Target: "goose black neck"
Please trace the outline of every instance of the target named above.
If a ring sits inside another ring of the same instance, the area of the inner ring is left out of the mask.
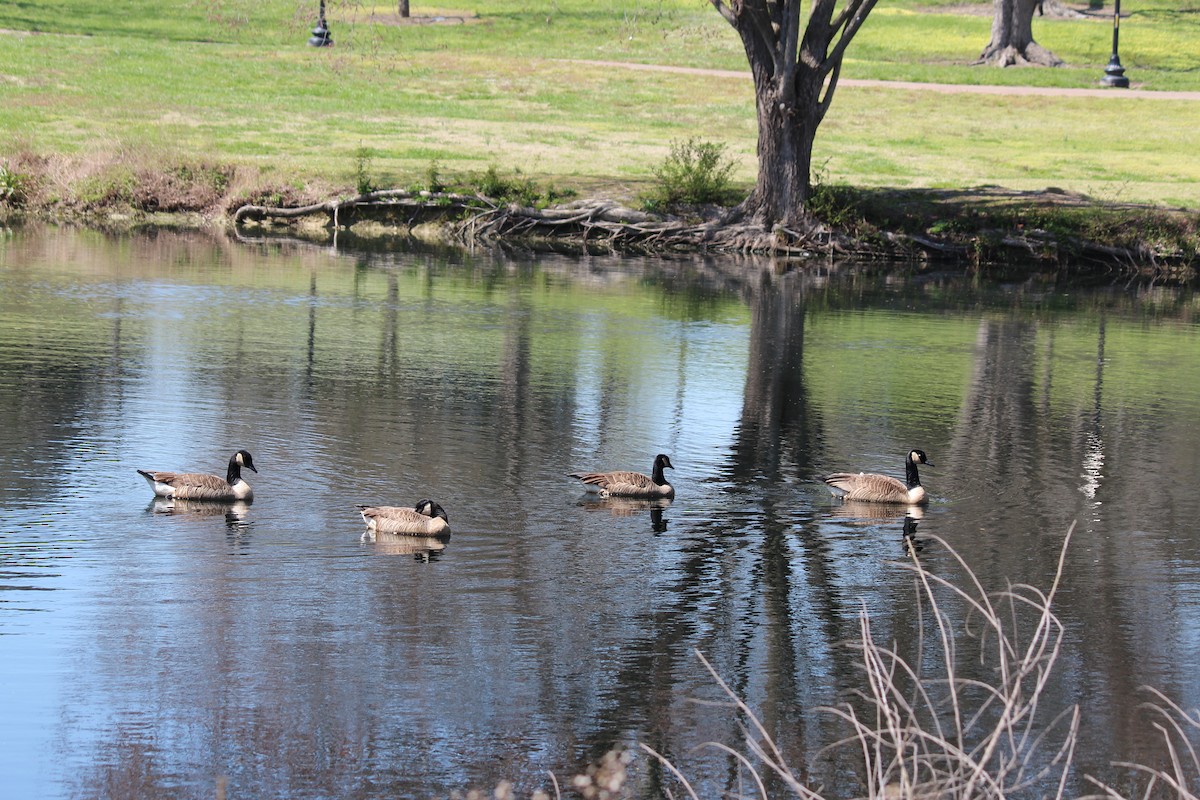
[[[228,467],[226,481],[231,485],[233,484],[241,478],[241,468],[235,455],[230,461]]]
[[[654,464],[651,477],[654,484],[659,485],[665,485],[666,482],[664,472],[664,467],[661,462],[656,460]]]
[[[906,460],[906,485],[910,489],[920,486],[920,483],[917,466],[910,455]]]

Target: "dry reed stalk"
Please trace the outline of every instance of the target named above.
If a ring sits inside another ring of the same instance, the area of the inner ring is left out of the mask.
[[[1043,724],[1038,712],[1040,700],[1060,652],[1064,628],[1051,609],[1062,575],[1071,531],[1067,531],[1050,591],[1019,583],[994,594],[986,591],[973,571],[947,543],[935,537],[956,560],[966,576],[963,586],[928,571],[913,551],[908,567],[914,572],[922,603],[917,650],[923,650],[928,613],[934,621],[942,655],[939,674],[930,674],[919,661],[912,666],[894,649],[875,642],[866,610],[860,612],[860,641],[854,645],[861,653],[866,687],[855,694],[870,713],[864,720],[851,702],[826,710],[850,724],[851,735],[831,747],[855,744],[862,754],[868,798],[1006,798],[1023,791],[1045,792],[1048,780],[1056,782],[1055,799],[1064,795],[1078,733],[1079,709],[1074,705]],[[992,668],[994,677],[987,681],[965,676],[957,661],[961,635],[978,642],[981,665]],[[937,593],[943,589],[962,602],[976,629],[959,634]],[[1037,766],[1037,756],[1051,736],[1061,735],[1061,742],[1047,763]]]
[[[1051,607],[1061,581],[1072,528],[1065,537],[1049,592],[1024,584],[1011,584],[1002,591],[989,593],[963,559],[944,541],[931,536],[950,552],[966,575],[965,587],[928,571],[915,551],[909,551],[919,597],[917,653],[923,653],[929,618],[934,621],[942,662],[932,667],[907,661],[896,649],[876,642],[867,610],[860,612],[860,638],[853,646],[860,652],[865,685],[841,706],[822,709],[848,723],[851,733],[825,750],[853,747],[860,755],[869,800],[982,798],[1000,800],[1025,792],[1041,797],[1063,798],[1070,773],[1079,729],[1079,706],[1072,706],[1045,722],[1038,706],[1061,649],[1064,629]],[[823,795],[803,784],[786,762],[770,734],[748,706],[734,693],[700,652],[697,656],[748,725],[741,725],[748,756],[718,742],[704,744],[734,757],[752,776],[759,798],[769,800],[760,769],[775,773],[793,794],[803,800],[822,800]],[[959,666],[959,646],[968,641],[978,647],[981,665],[991,668],[994,678],[986,681],[964,675]],[[955,625],[939,593],[945,589],[966,608],[966,630]],[[692,799],[698,796],[681,772],[663,756],[643,744],[641,748],[664,764]],[[1053,736],[1062,739],[1047,760],[1040,755]]]
[[[1039,705],[1061,650],[1065,629],[1051,608],[1062,579],[1072,526],[1063,542],[1051,587],[1047,592],[1026,584],[1011,584],[1000,592],[989,592],[950,544],[931,535],[950,553],[967,576],[961,584],[931,573],[910,549],[910,564],[918,591],[917,654],[923,653],[931,617],[941,654],[940,664],[909,663],[897,649],[876,642],[867,610],[860,611],[860,639],[851,645],[860,652],[865,685],[841,706],[821,709],[847,722],[851,733],[825,750],[853,749],[860,754],[868,800],[1003,800],[1023,796],[1064,799],[1080,727],[1080,708],[1074,704],[1048,719]],[[1163,797],[1175,800],[1200,800],[1200,756],[1188,736],[1200,734],[1200,709],[1188,713],[1158,690],[1143,687],[1155,698],[1144,705],[1157,717],[1152,724],[1161,733],[1170,767],[1157,769],[1134,763],[1113,762],[1147,778],[1140,800]],[[766,728],[698,650],[697,656],[745,722],[740,724],[746,753],[717,741],[703,744],[731,756],[750,776],[759,799],[770,800],[762,770],[775,773],[790,792],[802,800],[824,800],[825,795],[806,786],[792,770]],[[969,677],[959,667],[959,649],[965,643],[977,648],[980,665],[993,671],[990,680]],[[663,755],[643,744],[640,748],[657,760],[676,778],[688,798],[699,800],[698,792],[681,771]],[[1083,776],[1103,792],[1085,800],[1133,800],[1091,776]],[[962,603],[966,613],[952,618],[939,594],[946,592]],[[1058,745],[1048,756],[1042,754],[1052,740]]]
[[[1161,735],[1170,763],[1170,769],[1157,769],[1145,765],[1121,761],[1113,762],[1114,766],[1126,768],[1147,778],[1141,798],[1164,797],[1180,800],[1200,800],[1200,760],[1188,734],[1189,729],[1194,737],[1200,734],[1200,709],[1193,709],[1190,714],[1156,688],[1144,686],[1140,689],[1153,695],[1156,699],[1142,705],[1156,717],[1161,718],[1150,723]],[[1088,781],[1103,790],[1103,794],[1096,796],[1108,800],[1131,800],[1128,796],[1091,776],[1086,776]]]

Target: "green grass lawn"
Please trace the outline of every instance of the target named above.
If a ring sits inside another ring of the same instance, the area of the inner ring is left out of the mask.
[[[0,162],[16,153],[67,157],[60,169],[63,188],[141,166],[197,162],[238,164],[292,185],[316,182],[345,191],[364,167],[376,185],[417,185],[435,164],[444,175],[479,173],[491,164],[560,186],[632,196],[645,187],[673,141],[693,137],[724,144],[738,165],[734,178],[747,186],[754,178],[756,124],[749,78],[606,69],[579,61],[612,60],[744,71],[744,59],[737,36],[705,0],[561,0],[539,4],[502,0],[481,0],[452,7],[413,3],[413,14],[464,11],[479,16],[474,24],[398,25],[381,23],[395,12],[391,4],[328,3],[327,16],[337,46],[320,50],[306,46],[318,4],[262,0],[218,0],[174,3],[62,1],[12,4],[0,24]],[[1022,190],[1054,186],[1111,200],[1200,208],[1200,102],[1151,98],[1153,91],[1200,90],[1200,0],[1132,5],[1122,24],[1122,61],[1137,89],[1101,97],[997,96],[842,86],[818,136],[814,170],[821,181],[872,187],[959,187],[993,184]],[[1007,69],[970,66],[988,40],[990,6],[882,0],[848,53],[844,77],[928,82],[1095,87],[1111,50],[1111,9],[1094,18],[1035,21],[1035,36],[1068,62],[1064,69]]]

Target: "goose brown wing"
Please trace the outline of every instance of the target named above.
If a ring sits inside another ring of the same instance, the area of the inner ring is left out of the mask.
[[[821,479],[826,483],[843,494],[846,500],[860,500],[882,502],[906,502],[908,498],[908,488],[902,481],[886,475],[866,473],[833,473]]]
[[[169,476],[169,480],[162,477],[156,477],[158,481],[172,486],[175,490],[175,496],[180,499],[205,500],[219,500],[233,497],[233,490],[230,484],[224,479],[218,476],[199,473],[153,473],[157,476]]]
[[[651,490],[656,486],[650,476],[641,473],[630,471],[613,471],[615,472],[577,474],[573,475],[586,484],[595,485],[615,494],[617,489],[638,490],[646,491]]]
[[[413,534],[428,535],[449,533],[449,525],[439,517],[429,517],[419,513],[412,508],[389,506],[378,506],[376,507],[361,507],[360,511],[367,524],[379,532],[398,534]]]
[[[138,470],[139,473],[153,482],[172,487],[175,498],[197,500],[225,500],[234,498],[233,487],[225,480],[219,476],[200,473],[181,473],[169,471],[154,471]]]

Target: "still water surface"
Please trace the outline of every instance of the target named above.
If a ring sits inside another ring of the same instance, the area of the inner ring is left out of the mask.
[[[859,679],[849,641],[865,607],[880,639],[916,647],[916,600],[905,556],[904,511],[873,518],[834,503],[814,477],[841,468],[903,474],[903,453],[920,446],[937,466],[921,472],[933,500],[916,524],[922,559],[937,572],[955,569],[934,535],[949,542],[993,589],[1017,580],[1048,587],[1066,530],[1076,523],[1057,609],[1068,633],[1047,704],[1083,706],[1078,772],[1106,775],[1110,759],[1152,761],[1159,749],[1137,687],[1152,684],[1186,707],[1200,706],[1200,340],[1200,299],[1185,289],[1062,290],[863,271],[728,278],[716,262],[430,253],[353,254],[297,245],[248,246],[190,234],[108,238],[91,232],[11,231],[0,238],[0,765],[5,797],[375,798],[440,796],[510,778],[522,794],[566,779],[613,745],[644,742],[673,758],[708,796],[739,787],[724,756],[696,744],[741,741],[736,714],[695,701],[722,697],[694,652],[698,650],[761,717],[797,771],[835,788],[848,767],[821,750],[845,731],[817,707],[837,702]],[[156,507],[136,468],[219,472],[241,446],[255,455],[254,504],[234,509]],[[446,507],[455,534],[445,545],[364,541],[355,503],[409,504],[429,496]],[[566,473],[594,469],[648,469],[658,451],[671,455],[677,499],[665,507],[588,499]],[[633,796],[657,796],[663,772],[638,758],[631,779]]]

